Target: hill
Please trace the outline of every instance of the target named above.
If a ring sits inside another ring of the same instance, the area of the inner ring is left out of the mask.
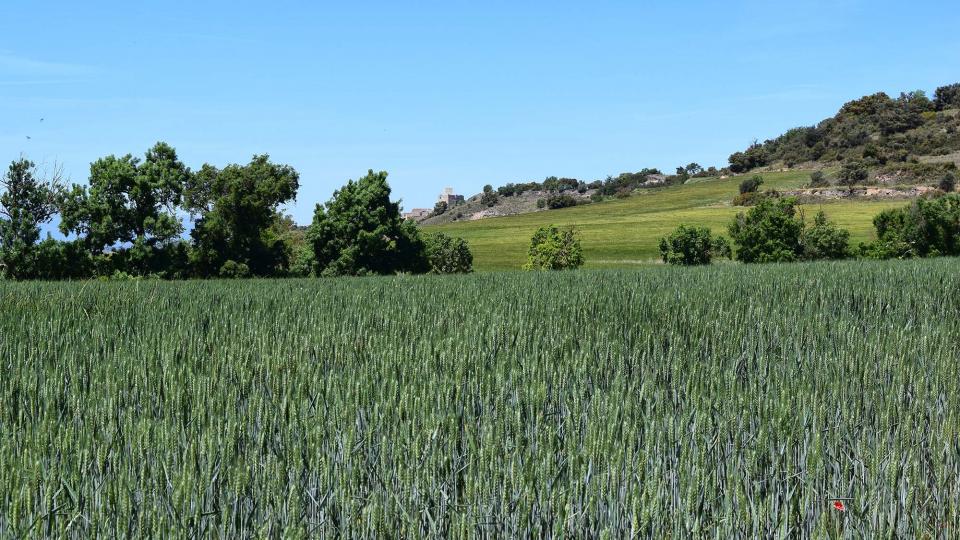
[[[846,103],[836,115],[813,126],[792,129],[778,137],[731,154],[728,167],[706,169],[695,163],[677,168],[676,174],[666,175],[653,168],[590,182],[564,178],[486,188],[487,199],[481,193],[440,215],[435,215],[421,222],[428,230],[439,230],[469,240],[477,270],[517,269],[524,260],[528,239],[537,227],[548,224],[576,226],[581,231],[588,266],[626,266],[657,261],[659,239],[681,223],[704,225],[722,233],[738,210],[729,203],[737,193],[742,174],[763,174],[764,188],[787,191],[809,206],[822,207],[835,222],[851,231],[853,242],[870,240],[873,234],[872,217],[883,209],[903,204],[898,200],[917,196],[951,184],[960,160],[960,83],[937,88],[932,100],[919,90],[893,98],[881,92]],[[810,173],[816,169],[824,173],[817,186],[810,186]]]
[[[425,227],[426,231],[439,231],[466,239],[474,255],[474,266],[479,271],[517,269],[524,263],[530,237],[538,227],[548,224],[577,227],[580,231],[588,267],[623,267],[655,263],[659,256],[658,241],[681,223],[705,225],[722,234],[737,212],[745,210],[731,205],[742,177],[690,179],[682,185],[640,190],[628,198],[597,202],[588,205],[503,217]],[[853,243],[873,239],[872,219],[880,210],[905,204],[902,200],[890,199],[871,200],[855,199],[826,201],[803,206],[809,217],[820,207],[839,225],[849,230]],[[804,187],[809,181],[810,170],[763,173],[764,187],[784,191]]]
[[[949,169],[954,169],[960,159],[960,83],[937,88],[932,101],[921,91],[907,92],[894,99],[882,92],[856,99],[843,105],[836,115],[811,126],[794,128],[776,138],[752,145],[743,151],[731,154],[729,170],[734,173],[748,172],[763,167],[792,167],[815,163],[825,167],[853,163],[861,165],[870,171],[867,183],[912,183],[935,182]]]

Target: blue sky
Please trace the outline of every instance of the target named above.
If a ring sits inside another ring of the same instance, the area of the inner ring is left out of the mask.
[[[269,153],[275,161],[292,164],[302,174],[298,201],[288,209],[300,223],[309,222],[315,202],[326,200],[339,185],[371,168],[390,171],[391,186],[406,208],[431,205],[444,185],[472,195],[484,184],[536,180],[552,175],[592,179],[651,166],[668,170],[689,162],[722,166],[731,152],[795,126],[816,123],[848,100],[877,91],[927,90],[960,80],[960,9],[952,2],[532,2],[336,2],[59,2],[4,0],[0,37],[0,159],[10,161],[22,153],[37,162],[60,163],[73,182],[85,182],[90,161],[108,154],[142,153],[158,139],[174,145],[188,166],[245,162],[255,153]]]

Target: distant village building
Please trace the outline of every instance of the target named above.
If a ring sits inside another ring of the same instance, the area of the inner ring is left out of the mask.
[[[463,195],[453,194],[453,187],[446,187],[439,197],[438,202],[444,202],[450,207],[464,202],[465,199]]]
[[[421,220],[429,216],[432,211],[431,209],[419,208],[415,208],[408,212],[401,215],[405,219]]]

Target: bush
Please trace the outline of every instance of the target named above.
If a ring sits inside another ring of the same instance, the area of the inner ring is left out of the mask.
[[[741,194],[752,193],[758,190],[759,186],[763,184],[763,178],[760,176],[753,176],[752,178],[746,179],[741,182],[739,186],[739,193]]]
[[[843,165],[843,166],[838,176],[839,180],[838,181],[839,184],[851,188],[857,184],[861,184],[866,181],[869,175],[867,167],[862,162],[851,162]]]
[[[810,178],[809,187],[814,188],[826,187],[829,186],[829,182],[826,177],[826,175],[821,171],[816,171],[810,174]]]
[[[559,270],[579,268],[584,262],[583,252],[577,233],[573,228],[563,229],[552,225],[538,229],[531,239],[527,263],[523,266],[523,270]]]
[[[873,221],[877,236],[876,242],[861,245],[861,255],[870,258],[904,258],[960,255],[960,194],[949,194],[938,198],[923,198],[915,200],[907,207],[886,210],[877,215]]]
[[[804,227],[803,220],[796,215],[796,198],[765,198],[747,212],[738,214],[729,228],[729,234],[737,246],[736,259],[746,263],[787,262],[796,261],[801,257],[802,251],[801,237]]]
[[[249,267],[243,263],[239,263],[233,260],[228,260],[219,268],[219,277],[224,278],[244,278],[250,275]]]
[[[557,209],[575,206],[579,203],[577,201],[573,196],[566,194],[561,194],[559,195],[552,195],[546,199],[546,206],[551,209]]]
[[[849,232],[838,227],[828,220],[824,212],[820,210],[815,217],[813,226],[804,231],[801,240],[804,260],[823,260],[842,259],[850,256],[849,241]]]
[[[425,237],[426,253],[431,273],[439,274],[470,273],[472,269],[473,256],[465,239],[451,237],[442,233],[436,233]]]
[[[688,226],[681,224],[670,236],[661,239],[659,246],[662,259],[665,263],[677,265],[699,265],[710,264],[713,256],[730,256],[730,246],[723,237],[713,237],[709,228],[704,227]]]
[[[432,213],[435,217],[443,214],[448,210],[448,203],[445,201],[438,201],[435,205]]]
[[[776,191],[771,190],[766,192],[749,192],[740,194],[735,197],[731,203],[735,206],[753,206],[765,199],[778,196],[780,195]]]
[[[953,84],[937,88],[934,94],[934,105],[937,110],[942,110],[960,107],[960,83]]]
[[[948,172],[941,179],[938,184],[938,188],[942,191],[946,193],[953,192],[956,186],[956,177],[952,173]]]
[[[546,208],[546,200],[541,198],[537,200],[536,205],[538,209],[541,209]]]
[[[497,192],[493,190],[492,186],[488,184],[484,186],[483,191],[481,198],[481,204],[490,207],[496,205],[499,200],[499,196]]]

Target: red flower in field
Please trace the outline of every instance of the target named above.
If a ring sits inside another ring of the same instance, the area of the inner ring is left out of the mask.
[[[833,502],[833,507],[837,510],[842,512],[846,510],[845,506],[843,502],[838,500],[838,501]]]

